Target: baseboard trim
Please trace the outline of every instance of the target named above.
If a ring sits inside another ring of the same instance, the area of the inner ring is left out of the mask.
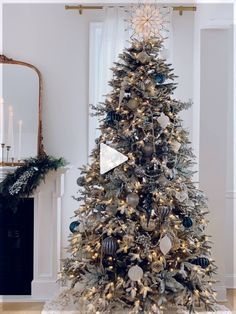
[[[59,290],[60,286],[58,282],[54,281],[33,281],[31,285],[32,287],[32,298],[38,299],[42,299],[47,300],[53,298],[55,295]]]
[[[236,274],[227,274],[226,276],[225,274],[225,278],[226,288],[229,289],[236,289]]]

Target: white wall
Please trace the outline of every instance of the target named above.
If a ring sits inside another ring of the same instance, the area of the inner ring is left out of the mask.
[[[201,164],[208,161],[203,159],[210,153],[207,151],[212,144],[212,135],[206,127],[201,130],[204,122],[200,121],[200,117],[204,118],[205,124],[209,123],[211,129],[212,117],[216,115],[216,121],[219,121],[219,110],[212,108],[212,101],[209,99],[203,103],[200,102],[203,89],[201,78],[205,79],[202,74],[201,60],[202,44],[201,38],[202,30],[207,29],[218,30],[229,29],[233,22],[233,8],[232,4],[224,4],[201,4],[197,6],[197,10],[195,14],[194,39],[194,85],[193,130],[194,148],[198,163],[196,169],[197,171],[200,159],[200,185],[204,187],[207,195],[210,197],[210,208],[211,214],[210,218],[209,233],[212,233],[215,242],[214,251],[216,260],[220,267],[219,271],[221,281],[217,284],[219,299],[223,300],[225,297],[225,287],[236,287],[235,283],[235,279],[234,261],[236,249],[235,244],[232,240],[234,234],[233,230],[234,210],[234,201],[235,193],[226,193],[234,190],[233,183],[233,137],[231,133],[233,128],[232,113],[233,109],[232,94],[232,70],[233,66],[232,61],[233,56],[228,55],[228,60],[220,61],[219,66],[225,61],[225,66],[229,76],[231,75],[231,81],[228,79],[228,94],[229,98],[224,102],[227,109],[222,110],[222,121],[221,125],[222,133],[213,128],[219,136],[218,141],[218,146],[222,145],[225,149],[222,153],[220,148],[219,152],[213,162],[209,161],[207,166],[216,168],[215,162],[224,154],[223,162],[227,163],[227,168],[223,166],[225,172],[218,166],[219,170],[218,174],[213,175],[209,168],[209,175],[205,172],[205,179],[203,173],[203,182],[201,172],[206,171],[207,167],[201,169]],[[217,177],[216,191],[221,184],[220,196],[213,192],[215,184],[213,177]],[[215,51],[208,52],[213,59],[219,48],[222,44],[218,43],[215,47]],[[220,91],[217,87],[209,85],[211,89],[212,93]],[[218,251],[218,238],[221,233],[221,238],[219,244],[223,251]],[[195,180],[199,181],[199,176],[195,175]],[[212,174],[212,181],[208,178]],[[225,119],[225,110],[228,110]],[[218,67],[217,61],[214,66]],[[232,36],[231,38],[231,48],[232,46]],[[228,45],[225,49],[230,49]],[[216,228],[221,225],[221,229]],[[226,281],[224,276],[226,272]],[[220,199],[219,204],[216,202]],[[218,69],[210,69],[215,71]],[[222,247],[222,240],[224,244]],[[210,57],[209,61],[212,61]]]
[[[66,189],[63,201],[62,238],[62,247],[66,246],[69,229],[70,218],[78,205],[71,197],[76,194],[78,188],[75,181],[80,172],[77,168],[87,163],[87,159],[88,87],[88,63],[89,21],[101,21],[103,15],[103,11],[88,11],[81,16],[77,12],[64,10],[64,4],[3,4],[3,52],[8,56],[31,63],[40,69],[43,77],[43,130],[46,152],[59,157],[63,156],[74,166],[66,178]]]
[[[179,12],[174,11],[173,14],[173,62],[174,72],[178,77],[175,81],[179,84],[175,92],[174,97],[183,101],[193,100],[193,60],[194,26],[194,12],[189,12],[182,14],[184,15],[180,17]],[[193,106],[188,110],[182,112],[181,117],[184,122],[184,127],[189,130],[190,134],[190,140],[193,141],[192,133],[193,115]]]
[[[216,261],[218,268],[218,274],[217,279],[220,281],[221,291],[225,285],[225,255],[221,253],[225,250],[225,193],[226,189],[227,135],[227,126],[228,92],[228,68],[227,64],[228,56],[227,30],[203,30],[201,37],[201,101],[200,124],[200,163],[199,167],[200,187],[207,194],[209,201],[210,214],[209,219],[210,221],[208,233],[214,236],[213,257]]]

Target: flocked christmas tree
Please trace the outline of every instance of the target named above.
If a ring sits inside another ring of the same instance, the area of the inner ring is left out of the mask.
[[[160,55],[163,41],[153,32],[153,24],[143,23],[143,13],[159,14],[156,7],[146,5],[136,12],[133,22],[137,30],[144,32],[141,40],[133,39],[129,47],[119,56],[120,60],[113,69],[112,90],[106,98],[105,102],[96,107],[97,115],[103,116],[100,127],[101,134],[91,155],[92,161],[90,165],[82,169],[82,175],[77,182],[82,188],[78,200],[83,203],[75,213],[76,219],[71,225],[70,247],[71,257],[65,260],[62,271],[62,278],[71,280],[73,287],[78,283],[85,284],[78,300],[83,306],[83,313],[111,313],[117,310],[130,313],[157,313],[164,308],[174,306],[187,308],[191,314],[198,305],[203,305],[208,309],[214,309],[215,299],[211,286],[213,282],[212,276],[216,268],[210,256],[210,242],[205,233],[207,208],[206,200],[203,193],[197,189],[192,180],[193,155],[187,133],[182,126],[182,122],[178,115],[181,110],[189,108],[189,104],[174,100],[172,96],[175,87],[173,70]],[[100,144],[105,144],[115,149],[128,157],[127,161],[104,174],[100,174]]]

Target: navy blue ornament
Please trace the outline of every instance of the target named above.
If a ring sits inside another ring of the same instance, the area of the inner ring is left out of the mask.
[[[156,74],[155,74],[154,78],[155,82],[159,84],[163,84],[166,78],[164,74],[158,73]]]
[[[80,223],[79,221],[75,221],[71,222],[71,223],[69,227],[70,231],[73,233],[77,232],[78,231],[78,227]]]
[[[115,122],[119,122],[121,120],[121,116],[117,113],[114,111],[109,111],[107,114],[106,118],[105,119],[105,120],[107,124],[111,124],[111,125],[115,123]]]
[[[192,219],[190,217],[186,216],[183,218],[183,222],[182,222],[184,227],[187,228],[191,228],[193,224]]]
[[[111,237],[108,237],[104,239],[102,243],[102,251],[103,255],[106,255],[115,256],[116,252],[118,248],[117,240],[115,238]]]
[[[207,268],[209,266],[210,262],[208,258],[202,257],[200,257],[192,261],[192,264],[201,266],[203,269]]]

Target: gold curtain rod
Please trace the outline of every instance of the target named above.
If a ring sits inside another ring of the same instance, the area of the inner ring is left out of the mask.
[[[79,10],[79,12],[80,16],[83,12],[83,10],[100,10],[104,8],[103,6],[92,6],[74,5],[65,5],[65,9],[68,10]],[[173,6],[173,10],[175,11],[179,11],[179,14],[182,15],[184,11],[195,11],[197,10],[196,6]]]

